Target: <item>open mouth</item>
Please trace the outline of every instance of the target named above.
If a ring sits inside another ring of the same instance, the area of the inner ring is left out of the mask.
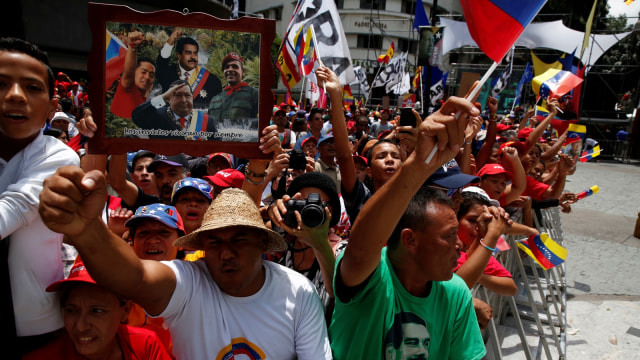
[[[146,254],[150,256],[155,256],[162,255],[164,252],[160,250],[154,249],[156,250],[149,250],[145,251],[145,255]]]
[[[24,120],[28,118],[25,115],[17,113],[8,113],[4,115],[4,116],[13,120]]]

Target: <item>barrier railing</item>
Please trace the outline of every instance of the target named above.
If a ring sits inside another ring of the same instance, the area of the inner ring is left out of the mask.
[[[548,270],[542,268],[517,247],[517,242],[527,240],[517,236],[503,236],[512,249],[498,253],[496,257],[511,274],[518,287],[518,293],[512,297],[499,296],[478,285],[473,290],[474,295],[492,306],[493,316],[485,333],[487,352],[486,359],[503,359],[505,337],[515,329],[518,335],[517,344],[508,348],[510,354],[516,354],[511,358],[525,359],[566,359],[566,281],[564,263]],[[541,233],[546,232],[558,245],[563,245],[562,225],[558,208],[541,209],[534,213],[534,224]]]

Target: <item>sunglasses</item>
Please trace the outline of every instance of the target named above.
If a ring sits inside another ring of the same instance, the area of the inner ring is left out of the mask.
[[[451,198],[457,193],[462,191],[463,189],[463,187],[457,188],[448,188],[442,187],[435,185],[429,185],[429,187],[435,189],[445,192],[449,198]]]

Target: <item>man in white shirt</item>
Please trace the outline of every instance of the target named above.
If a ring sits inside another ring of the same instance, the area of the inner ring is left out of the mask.
[[[284,251],[287,247],[281,236],[265,227],[257,207],[247,193],[238,189],[227,189],[221,192],[208,209],[200,228],[175,242],[175,246],[193,250],[205,250],[205,258],[194,262],[179,261],[159,262],[139,259],[128,245],[109,231],[99,216],[106,192],[106,180],[100,171],[85,173],[78,167],[63,167],[53,176],[45,181],[40,210],[41,215],[48,226],[65,234],[78,251],[97,283],[135,301],[151,316],[162,316],[171,331],[174,355],[180,359],[221,359],[243,354],[255,359],[332,359],[321,303],[313,285],[303,275],[263,259],[264,252]]]

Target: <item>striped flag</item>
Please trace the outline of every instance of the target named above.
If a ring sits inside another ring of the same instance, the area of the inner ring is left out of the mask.
[[[105,84],[106,90],[112,86],[113,82],[117,80],[124,69],[125,56],[128,50],[127,46],[116,36],[108,30],[106,30],[106,35],[105,64],[106,62],[105,71]]]
[[[587,150],[582,153],[580,158],[580,162],[586,162],[590,160],[595,157],[599,156],[601,152],[599,145],[597,145],[592,148]]]
[[[553,97],[559,97],[566,94],[582,83],[584,80],[568,71],[554,69],[549,69],[542,74],[533,78],[532,83],[532,90],[538,95],[546,99],[550,96]]]
[[[302,41],[301,46],[301,50],[298,54],[298,59],[299,67],[301,75],[305,76],[309,74],[314,70],[314,66],[318,58],[317,53],[315,49],[315,44],[311,27],[309,27]],[[303,34],[299,34],[301,39]]]
[[[545,232],[539,235],[529,237],[526,241],[518,242],[517,246],[546,270],[550,269],[563,263],[566,259],[568,251],[549,237]]]
[[[345,85],[344,87],[343,96],[343,104],[345,108],[349,109],[351,105],[353,105],[355,100],[354,99],[351,89],[349,85]]]
[[[384,55],[380,55],[377,59],[378,64],[379,63],[383,63],[388,64],[389,60],[393,57],[395,48],[394,45],[394,43],[392,42],[386,53]]]
[[[568,129],[567,137],[565,141],[565,145],[567,145],[578,141],[583,140],[586,138],[586,126],[582,125],[574,124],[569,124]]]
[[[289,90],[293,87],[300,81],[301,77],[297,69],[295,58],[295,54],[288,41],[283,41],[283,45],[279,54],[276,65],[280,72],[283,84],[286,85]]]
[[[520,35],[542,7],[547,0],[512,1],[500,0],[461,0],[461,4],[470,35],[482,51],[495,62],[499,62],[513,45]]]

